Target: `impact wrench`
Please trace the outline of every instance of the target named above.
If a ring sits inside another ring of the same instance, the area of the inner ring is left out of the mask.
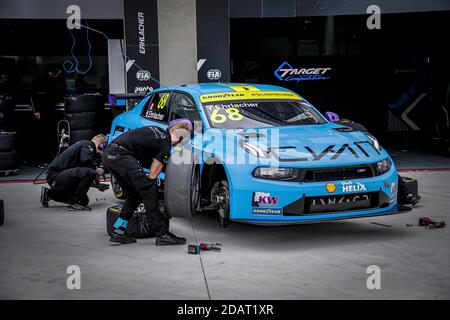
[[[219,243],[208,244],[206,243],[199,243],[201,244],[197,245],[192,244],[188,245],[188,253],[191,254],[199,254],[201,250],[205,251],[209,250],[210,251],[214,251],[218,252],[221,251],[221,244]]]
[[[425,226],[430,229],[434,229],[441,228],[445,227],[446,224],[445,221],[433,221],[431,218],[427,217],[423,217],[419,219],[419,226]]]

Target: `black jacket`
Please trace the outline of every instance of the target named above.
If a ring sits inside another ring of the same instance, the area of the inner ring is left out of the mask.
[[[96,165],[95,163],[97,156],[96,148],[95,144],[91,141],[85,140],[77,142],[64,151],[57,157],[52,161],[48,167],[47,174],[47,180],[52,179],[55,175],[64,170],[77,167],[86,167],[96,169]]]

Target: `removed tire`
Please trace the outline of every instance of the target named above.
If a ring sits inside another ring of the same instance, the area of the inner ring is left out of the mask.
[[[0,171],[5,170],[14,170],[19,168],[19,163],[16,151],[10,151],[6,152],[0,152]]]
[[[153,228],[149,220],[143,207],[139,205],[139,208],[134,212],[132,217],[129,221],[127,228],[127,233],[131,236],[138,238],[151,238],[156,236],[153,232]],[[106,230],[108,235],[110,236],[114,230],[114,225],[116,221],[119,217],[121,209],[121,205],[117,205],[107,209],[106,218]]]
[[[65,109],[66,113],[94,112],[98,112],[104,109],[104,105],[103,96],[99,94],[86,94],[84,95],[73,95],[65,97]]]
[[[82,129],[80,130],[70,130],[70,140],[71,144],[83,140],[91,140],[97,133],[97,131],[93,129]]]
[[[1,227],[4,223],[5,216],[4,213],[4,204],[3,200],[0,200],[0,225]]]
[[[199,199],[200,189],[200,168],[192,152],[186,149],[182,148],[183,149],[174,151],[168,161],[166,168],[164,186],[164,201],[166,210],[169,215],[175,217],[182,217],[187,218],[192,217],[195,213]]]
[[[418,186],[418,182],[416,179],[409,177],[407,177],[403,176],[402,178],[404,182],[408,193],[412,193],[418,195],[419,193]]]
[[[0,152],[5,152],[12,151],[16,149],[16,136],[17,136],[15,132],[4,132],[0,131]]]
[[[121,187],[117,181],[111,173],[111,188],[115,197],[118,199],[122,200],[125,199],[125,196],[123,191]]]
[[[96,113],[94,112],[85,112],[81,113],[70,113],[66,114],[66,118],[70,125],[70,129],[73,130],[88,129],[92,129],[96,127]]]

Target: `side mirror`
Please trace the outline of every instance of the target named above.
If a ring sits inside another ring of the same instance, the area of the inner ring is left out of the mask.
[[[327,111],[326,113],[325,111],[325,116],[327,120],[333,123],[338,122],[340,119],[339,115],[333,112]]]

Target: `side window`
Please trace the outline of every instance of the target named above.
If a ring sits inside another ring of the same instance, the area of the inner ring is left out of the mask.
[[[202,122],[200,116],[193,100],[188,96],[184,94],[179,93],[175,93],[172,99],[170,111],[170,120],[173,120],[181,118],[187,118],[191,120],[194,125],[194,132],[202,132]]]
[[[168,92],[158,92],[151,97],[148,101],[146,107],[145,106],[142,115],[146,118],[150,120],[155,121],[166,123],[168,122],[169,115],[168,108],[170,99],[173,94]]]

